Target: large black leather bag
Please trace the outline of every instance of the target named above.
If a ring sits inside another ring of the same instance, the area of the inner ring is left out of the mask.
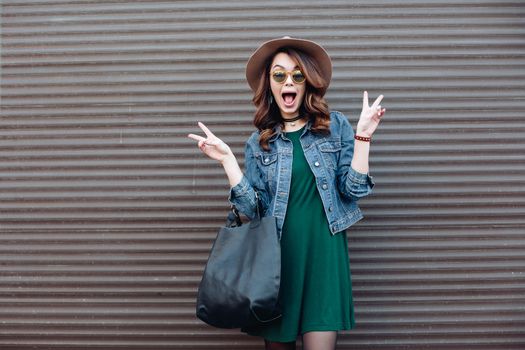
[[[220,229],[211,250],[198,290],[196,313],[197,317],[209,325],[220,328],[248,328],[272,321],[281,316],[278,300],[280,283],[281,265],[280,239],[278,235],[275,217],[261,217],[262,208],[258,197],[257,214],[255,218],[243,226],[236,208],[232,207],[226,226]]]

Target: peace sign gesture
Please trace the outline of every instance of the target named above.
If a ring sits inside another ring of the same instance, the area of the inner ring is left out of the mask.
[[[231,150],[229,146],[220,139],[215,136],[203,123],[199,122],[198,125],[201,129],[206,135],[206,138],[198,135],[193,134],[189,134],[188,137],[198,142],[198,146],[200,150],[212,159],[220,161],[222,163],[227,156],[231,155]]]
[[[380,103],[384,96],[380,95],[373,103],[370,107],[369,104],[367,91],[364,91],[363,98],[363,106],[359,121],[358,122],[356,132],[357,135],[367,137],[371,137],[377,128],[382,117],[386,111],[386,109],[381,107]]]

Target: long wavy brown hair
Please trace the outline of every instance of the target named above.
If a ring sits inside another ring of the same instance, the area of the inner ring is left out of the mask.
[[[330,134],[330,118],[328,106],[324,98],[324,92],[329,84],[323,79],[316,61],[304,52],[291,48],[282,48],[269,58],[265,66],[265,70],[261,74],[261,78],[257,89],[252,100],[256,108],[254,116],[254,125],[260,131],[259,142],[260,146],[265,150],[269,150],[269,139],[273,137],[277,132],[277,127],[283,123],[279,108],[275,102],[270,103],[270,96],[272,96],[270,85],[270,65],[276,55],[281,52],[288,54],[291,58],[295,60],[303,73],[306,77],[306,86],[304,99],[299,109],[301,115],[307,116],[312,125],[311,132],[319,134]]]

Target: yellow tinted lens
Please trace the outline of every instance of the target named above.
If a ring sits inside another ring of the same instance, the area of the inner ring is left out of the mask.
[[[305,80],[306,79],[303,73],[299,70],[296,70],[292,72],[292,78],[294,82],[299,83],[303,83]]]
[[[273,78],[275,82],[279,83],[283,83],[286,79],[287,75],[286,72],[282,71],[274,71],[272,75]]]

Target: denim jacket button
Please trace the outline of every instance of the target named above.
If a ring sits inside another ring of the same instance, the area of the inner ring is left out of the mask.
[[[322,187],[322,189],[326,190],[328,187],[328,185],[327,184],[323,184]]]
[[[333,207],[331,205],[328,210],[330,211],[328,212],[332,212],[333,211]]]
[[[266,164],[267,163],[269,162],[269,158],[265,158],[264,160]]]
[[[321,166],[319,165],[321,164],[317,161],[313,164],[317,167]]]

